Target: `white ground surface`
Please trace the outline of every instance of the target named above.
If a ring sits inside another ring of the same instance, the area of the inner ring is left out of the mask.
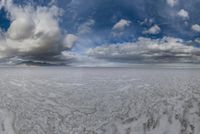
[[[187,68],[183,69],[177,68],[144,67],[126,68],[80,68],[43,67],[39,68],[0,68],[0,134],[200,134],[200,69],[196,68]]]

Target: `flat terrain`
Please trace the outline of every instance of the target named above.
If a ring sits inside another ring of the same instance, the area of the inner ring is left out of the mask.
[[[0,134],[200,134],[200,68],[155,67],[143,67],[137,66],[130,68],[78,68],[56,67],[4,68],[0,68]]]

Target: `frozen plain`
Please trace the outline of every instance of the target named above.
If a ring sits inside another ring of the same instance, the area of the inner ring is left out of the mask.
[[[78,68],[56,67],[42,67],[0,68],[0,134],[200,134],[200,68],[154,67],[136,67],[129,68]]]

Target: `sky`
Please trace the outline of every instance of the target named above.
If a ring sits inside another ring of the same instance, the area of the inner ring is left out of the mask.
[[[0,63],[10,65],[26,64],[73,65],[115,64],[153,63],[200,63],[200,0],[109,0],[0,0]]]

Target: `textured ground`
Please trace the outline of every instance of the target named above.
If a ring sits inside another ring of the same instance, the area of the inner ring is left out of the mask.
[[[187,68],[183,69],[177,68],[145,67],[123,68],[79,68],[44,67],[40,68],[0,68],[0,134],[200,134],[200,69],[196,68]]]

